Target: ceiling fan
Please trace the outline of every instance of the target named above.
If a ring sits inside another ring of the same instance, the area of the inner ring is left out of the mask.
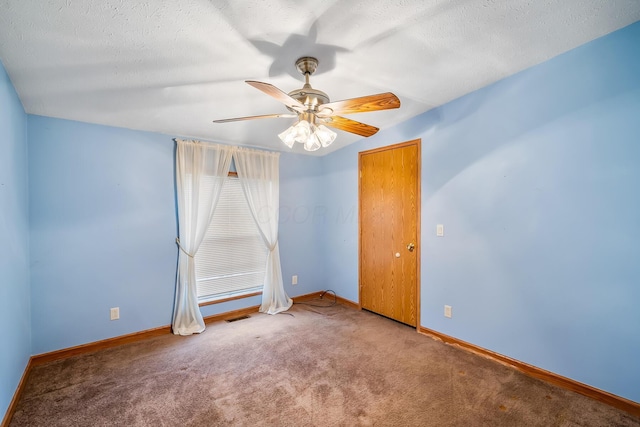
[[[345,100],[331,102],[327,94],[310,86],[309,77],[317,70],[318,60],[312,57],[301,57],[296,62],[296,68],[305,78],[305,83],[303,87],[287,93],[270,84],[258,81],[246,80],[248,84],[271,96],[286,106],[291,113],[285,114],[272,114],[215,120],[214,123],[221,123],[268,118],[298,118],[297,122],[278,136],[290,149],[296,141],[302,143],[306,151],[314,151],[320,148],[329,146],[336,137],[336,133],[330,130],[326,126],[363,136],[368,137],[380,130],[376,127],[343,117],[341,115],[376,111],[399,108],[400,100],[392,93],[388,92]]]

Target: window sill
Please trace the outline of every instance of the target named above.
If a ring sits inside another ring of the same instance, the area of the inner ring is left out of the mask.
[[[263,291],[259,291],[255,292],[245,293],[226,297],[206,300],[199,302],[199,307],[216,304],[235,300],[261,295]]]

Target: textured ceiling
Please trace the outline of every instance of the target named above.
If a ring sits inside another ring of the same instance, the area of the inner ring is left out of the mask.
[[[401,109],[348,116],[384,129],[615,30],[640,20],[640,0],[375,0],[357,1],[277,0],[262,1],[77,0],[0,0],[0,57],[16,89],[27,113],[277,150],[288,150],[276,136],[293,122],[283,118],[216,124],[212,120],[232,117],[287,112],[283,105],[242,81],[249,79],[271,83],[287,92],[302,86],[302,78],[295,69],[294,62],[300,56],[316,56],[320,63],[311,85],[327,93],[332,101],[391,91],[401,99]],[[326,154],[361,138],[339,130],[335,144],[315,154]]]

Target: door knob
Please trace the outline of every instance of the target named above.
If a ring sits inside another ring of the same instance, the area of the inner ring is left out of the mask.
[[[415,244],[413,242],[407,245],[407,249],[411,252],[413,252],[415,248]]]

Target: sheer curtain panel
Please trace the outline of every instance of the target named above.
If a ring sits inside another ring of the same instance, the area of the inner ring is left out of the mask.
[[[205,327],[198,303],[194,257],[205,235],[230,167],[233,151],[232,147],[177,139],[176,172],[179,236],[176,240],[179,246],[178,267],[172,328],[174,334],[187,335],[204,331]]]
[[[279,153],[273,153],[241,148],[237,148],[234,154],[235,164],[239,180],[248,202],[252,214],[258,226],[260,233],[269,252],[268,254],[260,312],[275,314],[289,309],[293,303],[284,290],[281,268],[278,240],[279,179]]]

